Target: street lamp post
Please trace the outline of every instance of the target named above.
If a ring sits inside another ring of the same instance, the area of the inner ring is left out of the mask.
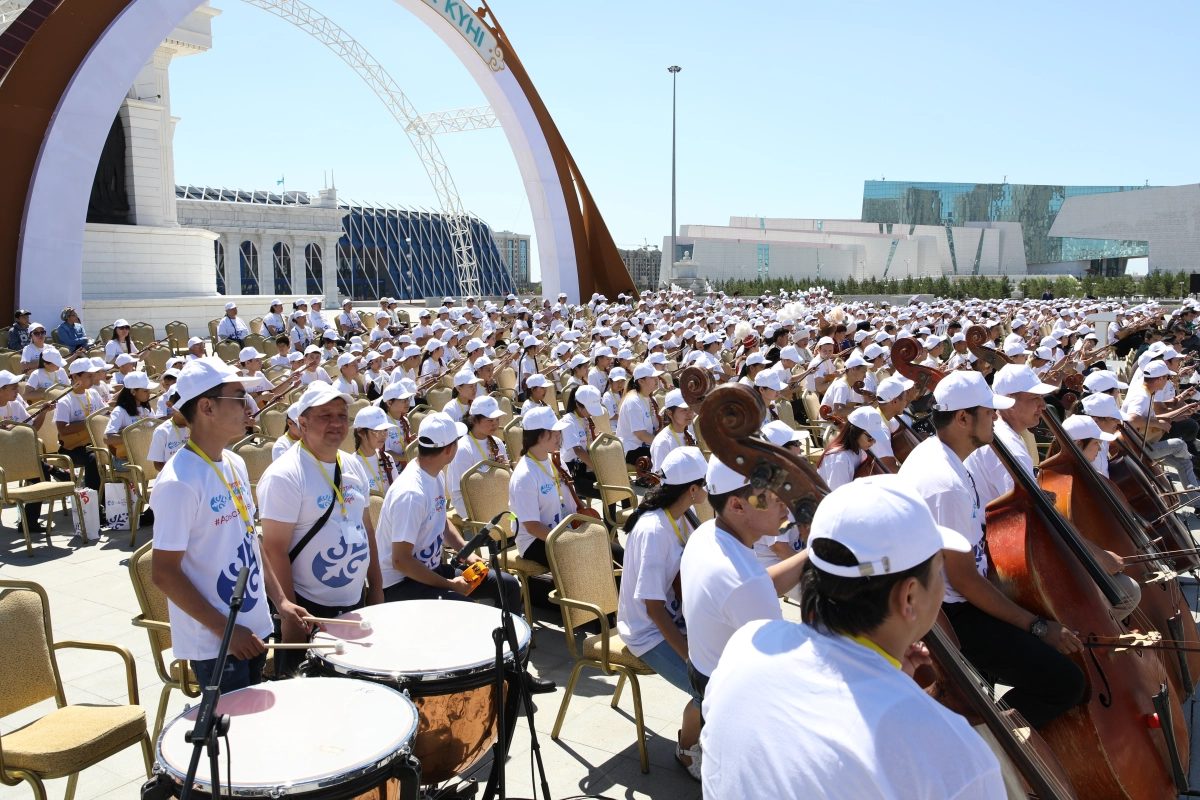
[[[405,240],[407,247],[406,257],[408,262],[409,284],[410,300],[413,299],[414,289],[414,280],[412,266],[412,257],[411,238],[406,236]]]
[[[681,71],[681,67],[672,65],[667,69],[672,75],[672,154],[671,197],[671,245],[667,270],[667,284],[670,285],[673,266],[676,256],[676,238],[677,234],[676,215],[676,76]]]

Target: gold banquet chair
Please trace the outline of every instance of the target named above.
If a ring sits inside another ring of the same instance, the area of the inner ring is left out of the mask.
[[[149,457],[149,453],[154,431],[164,421],[157,418],[146,418],[138,421],[121,430],[121,438],[127,454],[125,469],[130,475],[129,479],[137,489],[138,499],[130,517],[131,547],[135,544],[140,516],[143,510],[148,507],[151,488],[150,483],[157,475],[157,471]]]
[[[510,461],[514,462],[521,457],[524,430],[522,426],[520,417],[515,417],[503,430],[503,437]]]
[[[513,475],[510,468],[493,461],[482,461],[469,468],[459,481],[467,518],[463,526],[473,534],[482,529],[499,513],[509,509],[508,486]],[[492,530],[491,537],[498,549],[500,568],[516,577],[519,581],[526,620],[532,625],[534,620],[529,591],[528,578],[548,574],[547,566],[520,556],[515,544],[510,519]]]
[[[159,678],[163,683],[151,737],[156,741],[163,727],[171,691],[177,689],[190,698],[199,697],[201,689],[186,659],[175,659],[169,665],[164,661],[163,652],[172,648],[167,599],[160,589],[153,584],[152,571],[153,542],[147,542],[132,554],[129,560],[130,577],[141,611],[131,622],[135,626],[145,629],[149,637],[151,654]]]
[[[555,586],[548,599],[561,607],[568,650],[575,661],[552,732],[552,738],[558,740],[568,707],[583,667],[599,668],[605,675],[620,674],[611,704],[616,709],[627,678],[632,693],[641,769],[644,774],[649,770],[640,688],[637,676],[653,674],[653,670],[630,652],[616,630],[610,627],[607,617],[617,611],[618,594],[612,562],[609,535],[604,525],[593,517],[572,514],[559,523],[548,535],[547,551]],[[593,617],[599,621],[601,633],[585,637],[581,645],[576,639],[574,629],[591,621]],[[583,523],[576,530],[569,527],[575,523]]]
[[[0,635],[7,644],[0,667],[0,718],[52,697],[58,708],[27,725],[0,736],[0,782],[13,787],[24,781],[29,785],[36,800],[46,800],[47,794],[43,781],[68,776],[65,800],[74,798],[80,772],[135,744],[141,745],[147,779],[151,776],[153,753],[143,708],[139,704],[135,661],[129,650],[115,644],[87,641],[53,641],[48,598],[39,584],[21,581],[0,581]],[[55,653],[67,648],[116,652],[125,663],[129,705],[117,706],[67,705]]]
[[[285,434],[287,430],[287,417],[288,405],[282,401],[263,410],[259,416],[257,426],[262,435],[274,440]]]
[[[441,387],[437,387],[429,390],[426,394],[426,400],[430,408],[434,411],[442,411],[451,399],[452,393],[452,389]]]
[[[610,434],[600,434],[588,447],[596,479],[595,487],[599,493],[605,519],[610,527],[615,530],[620,528],[637,507],[638,498],[630,483],[628,466],[625,461],[623,444],[620,439]],[[614,517],[613,508],[626,499],[630,504],[629,508],[616,508]]]
[[[43,454],[36,429],[26,424],[14,424],[0,429],[0,507],[15,505],[21,507],[21,519],[27,553],[31,558],[34,554],[28,520],[24,512],[23,503],[48,500],[46,536],[49,545],[53,524],[53,502],[61,498],[65,504],[67,496],[77,503],[74,482],[43,480],[41,462],[60,467],[70,473],[72,468],[69,457],[61,454]],[[10,482],[19,484],[26,481],[38,481],[24,485],[10,486]],[[77,507],[82,526],[84,518]],[[86,542],[86,530],[82,528],[84,536]]]
[[[245,463],[251,491],[256,507],[258,506],[257,491],[257,485],[260,479],[272,462],[272,454],[275,440],[271,438],[251,435],[244,438],[230,448],[232,452],[242,457]]]

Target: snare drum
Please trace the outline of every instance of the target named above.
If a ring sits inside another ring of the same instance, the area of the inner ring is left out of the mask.
[[[413,752],[421,762],[422,780],[429,785],[461,774],[485,754],[496,738],[496,719],[500,704],[495,696],[495,645],[491,632],[501,624],[500,611],[494,607],[459,601],[413,600],[369,606],[344,615],[340,619],[370,621],[371,631],[344,625],[329,625],[316,641],[345,641],[345,652],[340,655],[328,650],[310,650],[310,670],[324,676],[343,676],[381,683],[409,692],[419,712],[419,725]],[[522,660],[527,656],[531,631],[524,618],[512,616]],[[512,655],[505,644],[505,661],[512,662]]]
[[[363,681],[316,678],[265,683],[221,695],[216,713],[231,715],[227,746],[222,746],[221,768],[226,767],[225,752],[229,752],[232,775],[221,773],[221,794],[226,797],[231,783],[234,797],[261,797],[300,796],[308,800],[379,800],[398,794],[398,781],[403,776],[416,790],[420,769],[410,755],[417,728],[417,709],[407,697],[390,687]],[[178,797],[194,748],[185,739],[185,732],[192,731],[199,708],[194,708],[170,721],[157,741],[157,771]],[[207,752],[201,755],[192,797],[210,798],[211,784]]]

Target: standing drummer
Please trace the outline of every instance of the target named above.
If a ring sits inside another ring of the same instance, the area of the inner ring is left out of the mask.
[[[205,356],[186,363],[176,383],[177,406],[191,428],[190,442],[168,461],[156,480],[150,506],[155,513],[153,582],[167,597],[175,658],[187,659],[201,688],[211,684],[233,592],[241,567],[250,569],[244,599],[229,646],[228,659],[218,683],[223,694],[261,682],[266,652],[264,641],[273,631],[266,596],[271,598],[286,621],[301,627],[308,612],[284,597],[269,565],[262,566],[253,517],[255,507],[243,458],[223,448],[244,433],[247,417],[245,379],[218,358]]]
[[[279,581],[283,595],[315,616],[329,618],[372,604],[383,603],[383,585],[373,526],[369,514],[370,478],[360,458],[343,456],[339,449],[349,430],[348,408],[352,398],[325,383],[313,383],[299,400],[296,420],[302,439],[272,462],[257,485],[265,555]],[[306,642],[307,629],[284,621],[281,630],[283,642]]]

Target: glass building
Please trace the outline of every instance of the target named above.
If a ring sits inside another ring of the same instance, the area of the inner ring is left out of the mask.
[[[1091,262],[1090,271],[1111,274],[1122,271],[1127,258],[1146,257],[1150,250],[1146,241],[1051,237],[1049,231],[1066,198],[1074,196],[1135,191],[1153,187],[1143,186],[1070,186],[889,181],[866,180],[864,184],[862,221],[897,224],[960,226],[967,222],[1016,222],[1021,223],[1027,264],[1031,266],[1068,262]]]

